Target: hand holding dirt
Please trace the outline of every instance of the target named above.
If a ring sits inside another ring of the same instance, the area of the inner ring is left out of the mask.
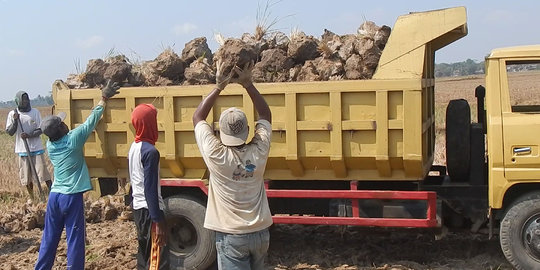
[[[232,77],[234,73],[234,71],[232,71],[228,74],[226,75],[225,76],[223,66],[224,68],[224,64],[221,60],[215,63],[217,68],[216,73],[216,88],[217,88],[221,91],[226,87],[231,80]]]
[[[108,80],[106,86],[101,89],[102,93],[102,97],[109,99],[120,92],[118,90],[120,87],[117,82],[112,82],[112,80]]]
[[[254,64],[253,62],[248,62],[250,63],[246,63],[243,69],[241,69],[237,66],[234,67],[233,70],[238,76],[239,77],[232,80],[232,81],[237,83],[241,85],[245,88],[249,87],[252,83],[252,74],[251,72],[253,68]]]

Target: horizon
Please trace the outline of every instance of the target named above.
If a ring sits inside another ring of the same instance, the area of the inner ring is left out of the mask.
[[[272,28],[288,35],[294,27],[318,38],[327,29],[339,35],[354,33],[363,21],[370,20],[380,26],[387,25],[393,28],[397,16],[416,11],[423,11],[464,5],[467,9],[469,35],[437,51],[435,63],[455,63],[470,59],[480,62],[495,48],[531,44],[540,44],[540,29],[526,26],[536,26],[535,10],[540,6],[540,2],[526,0],[519,7],[513,3],[500,0],[486,4],[471,0],[451,0],[442,4],[424,0],[411,3],[397,2],[390,5],[386,2],[366,3],[350,0],[340,2],[336,10],[329,11],[324,1],[255,1],[241,0],[234,3],[222,2],[187,7],[176,1],[165,1],[159,4],[137,0],[126,3],[101,0],[79,3],[54,0],[45,2],[0,0],[0,75],[3,89],[0,93],[0,101],[10,101],[18,90],[25,90],[31,98],[50,95],[52,83],[57,79],[65,80],[69,74],[84,71],[89,59],[104,58],[111,50],[125,55],[133,61],[145,61],[152,60],[167,47],[171,47],[176,53],[181,54],[184,44],[197,37],[205,36],[213,53],[217,50],[218,45],[213,38],[214,33],[220,33],[227,37],[239,37],[246,32],[252,33],[257,23],[257,5],[273,4],[269,10],[268,21],[278,20]]]

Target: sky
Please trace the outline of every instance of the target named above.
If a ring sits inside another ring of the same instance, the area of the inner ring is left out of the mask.
[[[295,28],[320,38],[325,28],[339,35],[356,33],[357,28],[366,20],[374,21],[378,25],[393,26],[398,16],[411,12],[422,11],[458,6],[466,6],[469,32],[467,36],[436,52],[435,63],[452,63],[470,59],[481,61],[494,48],[532,44],[540,44],[540,28],[539,19],[540,1],[534,0],[509,1],[453,0],[368,1],[356,0],[325,1],[313,0],[268,0],[188,1],[183,0],[167,1],[117,0],[65,1],[0,0],[0,101],[12,100],[19,89],[28,92],[31,98],[50,94],[52,83],[58,79],[65,80],[68,74],[84,71],[89,60],[106,57],[111,51],[125,55],[133,61],[143,61],[152,60],[166,48],[172,48],[180,55],[185,44],[196,37],[205,36],[212,51],[216,52],[218,45],[213,38],[214,33],[220,33],[225,37],[239,37],[246,32],[252,33],[257,23],[258,8],[270,3],[268,15],[269,21],[278,20],[271,28],[288,34]]]

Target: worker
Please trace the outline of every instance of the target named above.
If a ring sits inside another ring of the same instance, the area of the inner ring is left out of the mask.
[[[11,136],[15,135],[15,152],[18,156],[19,172],[19,179],[22,186],[25,186],[30,198],[33,199],[34,195],[33,189],[34,183],[45,182],[49,190],[52,184],[50,173],[47,168],[46,161],[44,155],[44,149],[41,138],[42,130],[40,129],[41,117],[39,110],[32,108],[30,102],[28,94],[23,91],[16,92],[15,102],[18,107],[8,113],[6,125],[6,132]],[[35,179],[35,173],[32,169],[32,162],[39,179]],[[27,143],[28,150],[25,145]]]
[[[223,74],[223,63],[217,63],[216,81],[217,85],[209,95],[200,103],[193,116],[193,122],[195,129],[195,136],[198,147],[209,171],[209,185],[207,206],[204,227],[216,232],[216,244],[218,265],[219,269],[264,269],[264,261],[269,245],[269,233],[268,228],[272,223],[272,217],[269,208],[263,178],[270,148],[271,129],[271,111],[265,100],[253,84],[251,78],[251,71],[253,64],[248,64],[242,69],[235,67],[229,76]],[[255,124],[254,136],[252,140],[246,143],[249,131],[248,121],[244,112],[237,108],[228,108],[222,112],[219,121],[219,138],[215,135],[211,125],[205,120],[219,95],[230,81],[241,84],[251,99],[260,118]],[[231,79],[234,72],[239,76],[235,79]]]
[[[39,250],[39,254],[35,270],[52,270],[59,241],[64,227],[66,228],[67,251],[67,269],[84,269],[85,257],[85,221],[83,199],[83,193],[92,189],[88,169],[83,154],[83,148],[86,141],[95,128],[103,113],[107,100],[118,93],[119,86],[109,81],[101,90],[102,99],[94,108],[84,123],[70,131],[67,125],[63,122],[65,114],[54,115],[46,117],[41,123],[41,131],[48,136],[47,147],[50,159],[54,169],[54,181],[49,196],[45,216],[45,225]]]

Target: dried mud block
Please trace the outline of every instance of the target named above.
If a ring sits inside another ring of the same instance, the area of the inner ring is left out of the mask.
[[[182,56],[181,58],[184,62],[186,66],[190,65],[191,63],[200,58],[205,58],[208,62],[206,63],[212,64],[212,53],[208,46],[206,37],[198,37],[186,43],[184,48],[182,51]]]
[[[314,63],[320,80],[330,80],[330,78],[336,78],[344,75],[344,66],[340,59],[338,58],[327,59],[323,57],[320,57],[316,59],[315,58]]]
[[[300,35],[290,40],[288,48],[288,56],[294,59],[295,63],[302,64],[308,60],[312,60],[320,56],[318,49],[318,41],[315,37],[309,36]]]
[[[353,79],[351,80],[360,79],[368,79],[372,77],[375,69],[373,68],[368,67],[363,61],[362,57],[356,54],[352,55],[349,59],[348,58],[345,64],[345,75],[346,79]]]
[[[172,85],[173,83],[174,82],[170,79],[159,75],[156,71],[152,66],[152,62],[146,62],[141,65],[140,73],[142,76],[144,83],[145,86],[163,86]]]
[[[185,79],[184,84],[191,85],[199,85],[215,83],[215,72],[205,58],[204,59],[195,61],[190,64],[190,66],[185,69],[184,75]]]
[[[324,31],[322,35],[321,36],[321,42],[326,43],[327,43],[334,40],[335,37],[339,37],[338,38],[340,37],[331,31],[327,29],[324,29]]]
[[[91,88],[98,86],[96,85],[101,85],[105,83],[104,75],[106,71],[109,64],[101,59],[92,59],[88,62],[86,70],[83,74],[81,79],[83,83],[87,84]]]
[[[224,74],[229,74],[232,70],[235,64],[241,68],[242,68],[248,63],[257,61],[258,55],[254,46],[247,43],[239,39],[228,39],[217,51],[214,56],[214,62],[222,61],[223,65],[223,70]],[[232,77],[237,77],[236,74]]]
[[[256,82],[283,82],[288,80],[289,70],[293,65],[294,61],[288,57],[286,52],[283,50],[275,48],[277,49],[270,49],[266,50],[261,53],[261,61],[255,64],[253,71],[253,80]]]
[[[383,25],[376,33],[374,37],[375,41],[375,45],[379,47],[380,51],[384,49],[389,37],[391,33],[391,28],[385,25]]]
[[[282,32],[277,31],[269,34],[267,40],[269,45],[269,49],[281,49],[285,51],[287,51],[290,40],[288,36]]]
[[[302,65],[296,65],[290,69],[289,72],[289,81],[296,81],[298,80],[298,76],[300,73],[302,69]]]
[[[142,73],[141,66],[133,66],[131,71],[127,79],[128,84],[123,86],[139,86],[144,85],[145,81],[144,75]]]
[[[147,67],[151,69],[153,73],[170,80],[179,82],[183,79],[184,67],[184,63],[176,53],[171,49],[166,49],[154,60],[148,63],[147,62]]]
[[[297,77],[297,81],[320,81],[320,77],[317,71],[316,63],[312,60],[309,60],[305,62],[305,63],[302,67]]]
[[[346,60],[354,54],[357,53],[357,49],[359,46],[360,41],[358,37],[355,35],[344,35],[340,37],[341,42],[341,46],[339,48],[338,54],[341,59]]]
[[[241,38],[241,40],[250,46],[252,46],[257,54],[259,56],[260,52],[266,50],[270,48],[270,42],[263,37],[259,37],[259,38],[254,36],[249,33],[244,33]]]
[[[79,89],[89,87],[80,79],[82,78],[82,74],[69,74],[66,80],[66,82],[67,86],[71,89]]]
[[[372,39],[374,39],[376,32],[381,28],[374,23],[375,22],[370,21],[366,21],[362,23],[357,30],[357,35],[358,33],[359,37],[366,37]]]
[[[132,69],[132,65],[128,63],[126,57],[122,55],[111,57],[105,61],[109,64],[107,67],[104,74],[104,80],[111,80],[115,82],[123,82],[127,80],[130,74]]]
[[[362,39],[359,45],[358,49],[358,53],[361,57],[363,61],[363,65],[367,68],[370,69],[375,70],[378,64],[381,54],[381,50],[376,46],[374,41],[369,39]]]
[[[345,77],[348,79],[352,79],[354,80],[358,79],[362,79],[362,60],[360,56],[356,54],[355,54],[350,57],[347,60],[345,64]]]

